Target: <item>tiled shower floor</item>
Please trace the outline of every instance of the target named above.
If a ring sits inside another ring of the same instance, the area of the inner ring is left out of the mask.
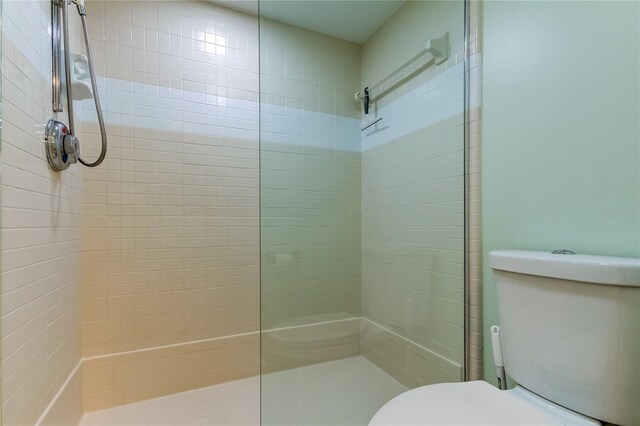
[[[386,373],[362,357],[355,357],[266,375],[262,379],[262,419],[264,425],[325,425],[366,425],[378,408],[391,398],[406,389]],[[257,377],[232,382],[86,414],[81,421],[81,425],[119,426],[160,425],[258,425],[260,421],[260,381]]]

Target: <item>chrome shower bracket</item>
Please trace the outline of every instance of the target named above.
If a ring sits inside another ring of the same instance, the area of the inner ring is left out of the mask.
[[[62,47],[62,10],[63,8],[59,1],[53,0],[51,14],[52,12],[52,107],[54,112],[62,112],[63,110],[61,100],[61,81],[62,71],[61,73],[62,55],[63,52]]]
[[[65,77],[67,88],[67,98],[69,127],[57,120],[50,119],[45,128],[45,148],[48,161],[53,170],[59,172],[67,169],[70,165],[78,162],[79,156],[79,145],[78,140],[74,133],[73,112],[73,106],[71,96],[69,92],[70,78],[70,66],[67,51],[65,51],[63,60],[63,49],[68,50],[68,7],[67,0],[52,0],[52,108],[54,112],[62,112],[61,91],[62,65],[64,61]]]

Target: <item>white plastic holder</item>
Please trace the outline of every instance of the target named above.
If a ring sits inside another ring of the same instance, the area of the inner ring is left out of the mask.
[[[75,53],[71,53],[71,79],[73,98],[75,100],[91,99],[93,96],[90,77],[88,61],[87,56]]]
[[[504,365],[503,353],[500,335],[500,327],[496,325],[492,325],[490,329],[491,338],[493,353],[494,360],[494,364],[496,368],[497,378],[497,384],[499,389],[503,390],[507,390],[507,383],[505,370]]]

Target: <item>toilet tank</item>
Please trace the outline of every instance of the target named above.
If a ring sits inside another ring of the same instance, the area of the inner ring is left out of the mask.
[[[598,420],[621,425],[640,425],[640,259],[524,251],[500,250],[489,253],[489,264],[492,269],[496,289],[505,367],[507,374],[520,385],[555,403]]]

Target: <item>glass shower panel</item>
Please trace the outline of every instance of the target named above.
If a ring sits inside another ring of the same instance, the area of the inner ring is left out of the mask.
[[[335,359],[357,356],[359,352],[360,318],[360,161],[358,149],[358,111],[347,95],[359,82],[359,47],[355,44],[272,20],[261,18],[261,185],[262,373],[282,372]],[[294,383],[303,379],[277,374],[263,376],[263,387],[279,386],[277,391],[263,393],[265,398],[275,397],[278,402],[267,406],[276,408],[296,394],[307,395],[310,388],[296,389]],[[264,420],[281,423],[289,418],[272,417],[273,412],[267,409]],[[261,12],[271,5],[265,4]]]
[[[307,1],[303,2],[267,1],[260,4],[260,195],[261,243],[261,412],[263,424],[366,424],[381,406],[402,391],[425,384],[460,381],[463,377],[464,341],[464,1]]]
[[[206,388],[213,392],[213,385],[259,375],[259,280],[258,35],[257,2],[243,2],[246,10],[234,10],[213,2],[189,1],[87,1],[87,14],[99,88],[109,136],[109,153],[101,167],[82,170],[83,250],[83,355],[109,360],[114,370],[128,371],[126,380],[115,379],[103,390],[95,382],[101,364],[86,362],[85,389],[92,389],[84,408],[87,412],[144,399]],[[172,402],[148,415],[149,423],[213,423],[216,416],[238,424],[259,422],[258,379],[243,382],[244,410],[226,408],[223,398],[188,412],[191,417],[177,418],[183,409],[171,410]],[[85,156],[96,159],[100,151],[100,132],[92,99],[75,102]],[[129,352],[138,354],[135,364],[130,360]],[[196,392],[184,404],[194,404]]]

